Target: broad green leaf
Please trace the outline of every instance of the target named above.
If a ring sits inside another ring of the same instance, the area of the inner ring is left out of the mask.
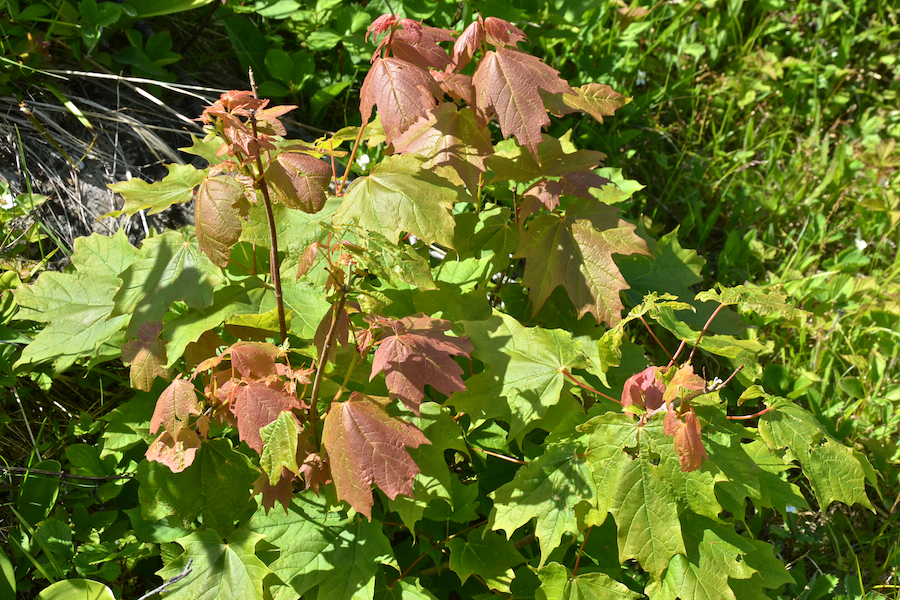
[[[516,529],[536,518],[535,534],[539,541],[541,550],[541,566],[556,547],[565,533],[578,534],[578,527],[575,506],[584,501],[593,503],[597,493],[590,468],[584,461],[581,448],[571,442],[549,448],[537,459],[520,468],[513,480],[488,495],[495,501],[488,525],[494,530],[503,529],[509,538]]]
[[[260,465],[264,472],[268,474],[271,486],[277,485],[282,475],[282,468],[286,468],[293,473],[298,474],[299,470],[296,459],[300,432],[300,426],[295,416],[289,411],[284,411],[272,422],[261,428],[260,433],[264,446],[260,459]]]
[[[147,183],[139,178],[108,185],[111,190],[122,195],[126,201],[122,209],[111,212],[104,216],[118,217],[123,214],[131,216],[143,209],[150,209],[148,214],[155,214],[161,212],[174,204],[184,203],[190,201],[193,195],[193,188],[202,182],[206,176],[206,171],[197,169],[190,165],[168,164],[167,168],[169,172],[162,180],[154,183]]]
[[[762,316],[774,314],[786,319],[793,319],[806,315],[806,311],[799,310],[789,300],[789,296],[783,285],[776,285],[754,288],[741,285],[730,288],[720,287],[720,291],[710,290],[698,293],[695,297],[699,300],[713,301],[727,305],[738,305],[740,312],[752,312]]]
[[[116,600],[115,596],[110,588],[104,584],[99,582],[87,579],[71,579],[56,582],[45,588],[37,595],[36,600]]]
[[[866,471],[862,463],[866,459],[832,437],[813,415],[790,401],[778,400],[760,417],[759,430],[761,436],[771,450],[787,449],[800,464],[814,491],[823,511],[835,500],[848,505],[858,503],[867,508],[872,508],[865,491]]]
[[[433,402],[426,402],[420,405],[420,416],[411,415],[406,418],[421,430],[431,443],[408,449],[409,454],[420,470],[413,483],[413,493],[411,497],[399,496],[389,501],[390,509],[398,512],[404,524],[413,530],[417,521],[421,519],[427,504],[433,499],[444,499],[453,508],[461,508],[455,506],[451,490],[455,477],[451,474],[444,455],[445,450],[452,449],[464,454],[468,452],[460,427],[452,417],[449,409]]]
[[[390,586],[384,586],[375,590],[374,600],[438,600],[433,594],[422,586],[418,579],[412,578],[405,578],[395,582]]]
[[[186,231],[171,231],[145,241],[142,250],[142,258],[132,264],[120,274],[123,284],[114,298],[115,306],[110,316],[132,315],[128,329],[129,335],[134,335],[141,324],[150,321],[162,321],[166,312],[175,301],[183,301],[195,309],[203,309],[213,304],[213,290],[221,280],[221,271],[200,251],[197,240]]]
[[[558,178],[568,173],[593,170],[605,157],[604,153],[588,150],[575,150],[567,152],[571,143],[567,140],[571,131],[560,139],[544,133],[538,148],[538,161],[529,153],[524,153],[520,147],[506,146],[504,150],[488,157],[486,163],[495,174],[496,178],[503,181],[509,180],[526,183],[542,177]]]
[[[380,564],[395,565],[391,545],[381,530],[381,524],[356,517],[347,517],[341,513],[328,512],[325,500],[307,491],[296,496],[286,513],[279,509],[271,511],[267,517],[261,508],[246,527],[250,530],[266,536],[266,541],[280,550],[280,555],[269,567],[284,582],[290,585],[296,594],[301,595],[318,586],[316,598],[320,600],[371,600],[375,586],[375,576]]]
[[[567,331],[524,327],[510,315],[496,313],[486,321],[464,321],[465,332],[475,347],[473,356],[486,363],[485,372],[468,379],[466,391],[454,393],[449,402],[460,411],[470,413],[473,418],[473,426],[487,419],[495,417],[510,421],[509,439],[517,437],[530,424],[542,418],[550,407],[558,402],[565,380],[564,371],[587,366],[579,345]]]
[[[552,562],[536,571],[541,583],[540,587],[536,592],[536,600],[635,600],[642,596],[602,572],[584,573],[575,576],[567,567],[556,562]]]
[[[564,286],[580,317],[590,311],[598,321],[604,321],[613,326],[621,320],[621,311],[624,307],[619,296],[628,286],[612,258],[612,254],[647,254],[646,242],[634,234],[634,227],[617,218],[615,209],[593,200],[578,199],[568,207],[564,216],[547,215],[536,217],[530,224],[514,257],[527,259],[522,283],[529,288],[529,295],[535,315],[554,289],[560,285]]]
[[[81,357],[93,355],[102,344],[118,332],[128,321],[128,315],[109,317],[114,309],[113,298],[120,284],[119,280],[113,277],[75,275],[56,272],[44,272],[34,284],[17,288],[14,293],[20,309],[15,318],[22,320],[32,320],[48,324],[23,351],[15,366],[53,360],[54,373],[60,373]]]
[[[3,549],[0,546],[0,596],[11,598],[15,598],[16,590],[16,580],[13,565]]]
[[[455,203],[467,201],[468,196],[463,189],[449,185],[448,181],[432,173],[421,169],[421,159],[413,156],[393,156],[386,159],[371,171],[369,175],[355,180],[348,190],[339,209],[335,214],[335,224],[346,225],[353,223],[362,228],[378,232],[395,244],[399,243],[401,232],[407,232],[427,243],[436,243],[446,247],[453,247],[453,232],[455,224],[450,212]]]
[[[230,532],[233,528],[233,520],[239,517],[251,504],[250,490],[259,473],[246,456],[233,449],[227,440],[212,440],[204,442],[198,451],[192,464],[180,473],[174,473],[166,466],[156,462],[144,461],[138,465],[137,478],[140,482],[139,495],[143,509],[144,518],[152,521],[172,515],[186,524],[201,516],[205,526],[220,532]]]
[[[242,530],[235,531],[224,542],[217,532],[211,529],[205,529],[175,541],[184,548],[184,553],[156,573],[165,581],[182,573],[191,560],[190,574],[167,589],[166,597],[175,600],[263,600],[263,579],[272,571],[255,555],[255,546],[264,536],[258,533]]]
[[[199,310],[188,311],[176,318],[166,322],[163,327],[163,336],[168,342],[167,346],[168,368],[172,367],[183,355],[185,350],[189,344],[198,340],[204,332],[214,330],[229,318],[236,315],[249,315],[265,313],[266,299],[274,293],[258,279],[246,279],[242,285],[231,285],[215,290],[212,306]]]
[[[101,236],[97,234],[76,240],[72,261],[76,268],[77,274],[54,272],[44,272],[34,284],[19,287],[13,292],[19,309],[15,319],[39,321],[47,324],[23,352],[16,365],[53,360],[55,373],[62,372],[80,357],[95,355],[103,343],[111,339],[127,321],[127,317],[109,318],[113,307],[113,298],[120,283],[118,274],[129,267],[138,257],[138,251],[129,244],[122,231],[113,236]]]
[[[123,228],[119,229],[113,236],[105,236],[95,233],[90,236],[77,238],[74,243],[74,252],[72,256],[72,263],[79,273],[93,277],[116,277],[141,256],[139,250],[130,244]]]
[[[451,538],[446,545],[450,552],[449,567],[464,583],[473,574],[483,579],[490,589],[508,593],[510,590],[509,586],[515,575],[512,568],[526,560],[512,543],[500,535],[484,528],[484,526],[470,531],[465,540],[460,537]]]

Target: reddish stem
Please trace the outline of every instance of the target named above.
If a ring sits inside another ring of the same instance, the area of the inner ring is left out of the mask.
[[[585,545],[588,539],[592,526],[586,530],[583,541],[579,549],[578,554],[574,568],[573,573],[573,577],[577,577],[580,561],[583,551]]]
[[[674,360],[672,356],[665,347],[655,334],[651,328],[642,315],[638,317],[645,326],[648,331],[652,337],[670,359],[670,360]]]
[[[471,449],[491,456],[514,463],[519,464],[527,464],[526,462],[515,458],[506,456],[492,451],[486,450],[472,446]]]
[[[742,415],[726,416],[727,419],[732,420],[749,420],[761,416],[773,408],[770,406],[756,413],[749,415]]]
[[[687,362],[690,363],[697,348],[698,348],[701,341],[712,321],[717,315],[720,310],[724,308],[725,304],[720,304],[712,314],[709,318],[701,331],[697,340],[694,345],[690,354]]]
[[[565,370],[560,370],[564,375],[576,384],[581,387],[589,391],[614,402],[621,405],[621,401],[610,396],[583,383],[579,381],[573,376]]]

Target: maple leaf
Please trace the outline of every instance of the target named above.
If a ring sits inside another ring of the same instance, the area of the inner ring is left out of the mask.
[[[605,573],[599,572],[575,574],[567,567],[556,562],[552,562],[535,572],[541,581],[541,585],[534,595],[537,600],[580,600],[584,599],[605,600],[636,600],[644,596],[633,591],[623,584],[615,580]]]
[[[195,431],[185,428],[173,436],[169,431],[165,431],[152,442],[145,453],[145,458],[149,461],[157,462],[167,466],[173,473],[180,473],[193,464],[197,451],[201,446],[201,440]]]
[[[325,418],[322,437],[338,498],[346,501],[356,510],[371,520],[371,510],[374,503],[370,485],[375,484],[392,500],[399,494],[408,495],[412,494],[414,477],[421,472],[405,448],[431,443],[419,429],[408,423],[392,417],[386,412],[387,398],[371,397],[355,391],[346,402],[333,402]]]
[[[442,103],[436,108],[429,111],[427,117],[420,119],[395,141],[395,151],[418,154],[430,159],[421,166],[428,168],[446,166],[451,168],[453,173],[457,174],[473,195],[475,195],[480,177],[486,171],[484,159],[494,152],[489,133],[486,128],[478,124],[470,107],[459,110],[453,103]]]
[[[496,46],[509,46],[514,47],[520,42],[527,39],[523,31],[505,20],[495,17],[487,17],[484,21],[484,26],[486,37],[488,42]]]
[[[579,111],[589,114],[602,124],[604,116],[613,116],[618,109],[630,103],[632,99],[614,91],[608,84],[589,83],[578,88],[574,88],[573,93],[552,94],[542,94],[549,111],[556,116],[561,116]]]
[[[243,186],[232,177],[225,175],[205,178],[198,189],[194,206],[198,245],[214,264],[222,268],[227,264],[232,248],[240,238],[242,218],[247,216],[248,203],[245,197]]]
[[[665,416],[664,425],[664,431],[667,436],[674,436],[674,448],[678,456],[682,471],[689,472],[699,469],[704,459],[708,458],[707,453],[701,438],[701,425],[696,415],[692,410],[683,415],[679,415],[676,410],[668,410]]]
[[[189,202],[193,196],[193,190],[206,176],[206,171],[197,169],[190,165],[171,164],[166,166],[169,172],[160,182],[148,183],[138,178],[107,185],[112,191],[123,196],[125,203],[122,209],[113,211],[103,216],[117,217],[123,214],[131,216],[144,209],[150,209],[147,214],[151,215],[161,212],[174,204]]]
[[[470,106],[474,105],[475,92],[472,81],[472,77],[469,75],[451,72],[441,72],[432,70],[430,73],[434,79],[445,93],[449,95],[457,102],[464,102]]]
[[[569,85],[559,77],[559,72],[531,55],[507,48],[500,48],[495,51],[489,51],[480,62],[472,80],[476,91],[476,114],[483,123],[487,123],[493,115],[497,115],[504,139],[513,136],[537,158],[542,128],[550,123],[543,101],[539,93],[541,89],[553,93],[566,93],[571,91]]]
[[[299,209],[307,213],[315,213],[322,209],[326,200],[326,191],[332,175],[332,169],[324,162],[311,156],[298,152],[282,152],[269,165],[265,174],[266,182],[273,190],[276,198],[290,208]]]
[[[159,397],[150,422],[150,434],[156,434],[162,425],[164,430],[177,439],[181,430],[186,427],[191,416],[199,416],[201,412],[196,391],[193,382],[179,378],[172,381]]]
[[[235,344],[222,354],[223,358],[227,354],[230,358],[232,365],[243,378],[263,380],[277,374],[276,359],[280,352],[279,348],[270,343],[242,341]]]
[[[280,382],[274,382],[269,385],[255,381],[238,388],[235,394],[232,411],[237,420],[238,430],[241,439],[259,453],[263,452],[263,442],[260,431],[264,427],[276,420],[282,412],[301,407],[297,398],[282,391]]]
[[[511,580],[515,577],[513,567],[526,560],[510,541],[482,526],[469,532],[465,540],[460,537],[454,537],[445,544],[450,551],[450,567],[464,584],[472,574],[479,576],[489,588],[508,593]]]
[[[394,334],[383,338],[374,356],[370,380],[383,370],[386,374],[386,383],[391,395],[400,398],[403,403],[418,415],[426,384],[447,396],[465,389],[461,376],[463,372],[461,367],[452,359],[451,355],[468,357],[472,350],[472,344],[468,339],[448,336],[444,333],[452,327],[449,321],[432,318],[419,314],[388,323]]]
[[[536,518],[535,534],[539,541],[541,551],[540,568],[554,549],[558,547],[564,533],[579,533],[575,506],[582,502],[591,502],[597,493],[590,467],[583,461],[583,451],[571,442],[549,448],[538,458],[519,469],[513,480],[489,494],[495,503],[488,522],[491,529],[504,529],[509,537],[521,526]]]
[[[451,55],[451,64],[453,68],[458,70],[465,66],[470,60],[476,51],[481,48],[485,38],[484,24],[481,16],[479,14],[477,19],[470,24],[463,32],[455,42]]]
[[[286,468],[282,468],[281,474],[277,484],[271,485],[268,473],[261,473],[253,485],[252,495],[255,496],[261,495],[260,504],[264,509],[267,514],[275,505],[277,499],[286,510],[293,497],[293,481],[297,477]]]
[[[536,315],[554,288],[563,285],[581,317],[589,311],[596,319],[613,326],[621,319],[622,302],[618,294],[628,286],[612,258],[612,254],[648,254],[646,242],[634,233],[635,227],[615,217],[618,211],[595,200],[579,199],[572,203],[562,217],[548,215],[535,218],[526,231],[515,257],[526,258],[523,284],[529,287],[529,297]]]
[[[663,397],[665,390],[664,384],[657,379],[657,367],[650,366],[643,371],[632,376],[625,382],[621,398],[622,409],[634,405],[648,411],[656,410],[664,404]]]
[[[169,371],[165,366],[167,362],[165,340],[161,338],[162,328],[162,322],[142,324],[138,330],[138,339],[130,341],[122,345],[122,359],[123,363],[130,366],[129,381],[133,388],[143,391],[150,391],[157,376],[168,380]]]
[[[403,19],[404,29],[395,31],[391,37],[384,38],[375,50],[376,56],[390,42],[391,54],[395,57],[415,65],[425,70],[431,69],[444,70],[450,62],[450,58],[446,50],[439,45],[440,43],[455,40],[456,36],[454,32],[446,29],[424,26],[409,19]],[[407,27],[408,22],[416,25],[413,27]]]
[[[436,106],[437,99],[443,94],[437,84],[427,71],[412,63],[393,57],[379,58],[375,60],[364,81],[360,93],[360,111],[365,121],[370,120],[373,107],[377,105],[387,144],[391,145],[395,139],[420,118],[426,116],[428,110]]]
[[[391,27],[397,23],[397,18],[392,14],[383,14],[376,18],[368,27],[364,38],[367,43],[370,32],[373,36],[373,40],[383,33],[387,32]]]

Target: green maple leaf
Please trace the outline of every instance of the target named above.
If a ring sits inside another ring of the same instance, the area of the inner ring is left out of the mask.
[[[264,445],[260,458],[260,466],[269,476],[270,483],[273,487],[278,484],[282,474],[282,467],[298,475],[299,469],[296,459],[301,428],[296,417],[289,411],[283,411],[276,419],[260,429],[260,435]]]
[[[682,472],[672,438],[664,435],[661,415],[640,426],[635,418],[630,415],[610,412],[592,419],[578,429],[589,433],[586,460],[592,469],[597,488],[596,513],[589,515],[588,522],[596,525],[603,522],[606,511],[611,512],[618,526],[619,562],[634,558],[657,579],[661,578],[673,556],[686,553],[678,507],[683,506],[714,519],[721,510],[714,492],[716,477],[706,469],[688,472]]]
[[[166,312],[175,301],[184,301],[194,309],[203,309],[213,304],[213,290],[221,280],[221,271],[201,252],[196,238],[184,230],[176,232],[171,231],[145,241],[141,252],[142,256],[120,274],[123,284],[114,298],[115,306],[110,316],[133,314],[128,329],[128,335],[135,335],[139,326],[145,322],[162,321]]]
[[[464,321],[466,334],[474,346],[473,356],[486,363],[486,371],[466,380],[467,391],[453,393],[450,401],[458,410],[472,414],[474,426],[489,418],[500,418],[510,421],[509,438],[513,439],[525,432],[526,428],[543,418],[549,407],[558,403],[566,379],[563,371],[586,366],[579,342],[573,340],[571,334],[566,331],[524,327],[509,315],[495,312],[487,321]]]
[[[259,473],[246,456],[233,449],[227,440],[211,440],[203,443],[197,452],[192,464],[180,473],[174,473],[166,466],[159,463],[146,461],[139,463],[136,477],[140,482],[139,495],[142,506],[142,514],[146,520],[155,521],[173,515],[183,522],[188,523],[198,516],[202,517],[205,526],[220,532],[230,532],[233,527],[233,521],[251,505],[250,490]]]
[[[335,224],[344,225],[354,222],[359,227],[378,232],[396,245],[399,241],[401,232],[408,232],[427,243],[435,243],[452,248],[454,223],[451,213],[454,203],[466,201],[469,197],[462,188],[454,187],[446,180],[421,168],[422,159],[416,156],[389,156],[372,170],[368,176],[356,179],[347,190],[340,207],[335,214]]]
[[[541,550],[541,566],[559,544],[564,533],[578,533],[578,527],[575,506],[583,501],[592,502],[597,492],[593,482],[591,469],[580,455],[582,450],[573,442],[549,448],[537,459],[520,468],[512,481],[500,487],[489,495],[495,502],[490,516],[489,527],[506,531],[508,538],[519,527],[536,518],[535,534],[539,541]]]
[[[324,500],[309,492],[303,492],[295,497],[287,511],[274,510],[267,516],[261,508],[251,520],[246,528],[266,536],[266,541],[280,550],[280,555],[270,566],[273,572],[297,594],[301,595],[318,586],[316,597],[320,600],[371,600],[375,586],[375,576],[381,564],[396,565],[390,544],[382,532],[380,523],[367,521],[358,517],[349,518],[342,514],[328,511]]]
[[[417,579],[407,578],[396,581],[390,586],[384,586],[375,590],[374,600],[438,600],[435,596],[421,585]]]
[[[635,600],[643,596],[631,590],[626,586],[601,572],[585,573],[576,576],[565,566],[553,562],[536,571],[537,575],[540,579],[541,585],[535,594],[536,600]]]
[[[790,401],[778,400],[771,406],[770,410],[760,417],[759,430],[761,436],[771,450],[787,449],[800,464],[814,491],[823,511],[835,500],[848,505],[858,503],[867,508],[872,507],[865,491],[865,484],[868,473],[873,471],[866,458],[832,437],[813,415]]]
[[[389,499],[389,508],[400,515],[403,522],[412,531],[416,523],[422,518],[425,508],[431,500],[440,499],[444,500],[453,508],[462,508],[454,505],[453,496],[451,492],[455,476],[451,474],[444,455],[445,450],[455,450],[467,456],[468,452],[460,427],[453,418],[449,409],[433,402],[425,402],[419,406],[420,416],[411,415],[407,416],[408,421],[419,428],[432,444],[407,449],[408,453],[420,470],[413,483],[413,493],[411,497],[400,495],[393,499]]]
[[[737,305],[742,312],[752,312],[762,316],[775,314],[787,319],[796,319],[809,313],[798,309],[789,301],[789,295],[782,284],[752,288],[741,285],[730,288],[720,288],[720,291],[710,290],[698,293],[696,299],[712,301],[727,305]]]
[[[18,287],[14,293],[19,309],[15,319],[36,321],[47,324],[24,350],[16,366],[52,360],[55,373],[60,373],[81,357],[95,355],[103,344],[117,334],[128,320],[127,316],[109,318],[114,307],[113,298],[121,282],[117,277],[119,271],[127,269],[138,257],[137,251],[128,243],[122,230],[112,237],[96,235],[76,240],[72,260],[77,273],[44,272],[34,284]]]
[[[165,597],[177,600],[263,600],[263,579],[272,572],[255,554],[255,546],[264,536],[260,534],[239,529],[229,536],[225,543],[214,530],[206,529],[175,540],[185,551],[176,559],[156,573],[163,579],[169,579],[183,572],[191,560],[190,574],[167,589]]]
[[[207,170],[199,170],[190,165],[170,164],[166,166],[169,172],[162,180],[151,184],[139,179],[133,179],[108,185],[111,190],[122,195],[126,201],[122,209],[111,212],[104,216],[118,217],[123,214],[131,216],[140,211],[149,208],[149,215],[159,213],[174,204],[189,202],[192,198],[193,189],[205,179]]]
[[[629,288],[612,258],[613,253],[625,255],[648,252],[646,243],[634,233],[634,227],[616,217],[617,210],[594,200],[578,199],[568,207],[564,216],[548,215],[538,217],[530,223],[514,256],[527,259],[522,283],[529,288],[529,295],[535,315],[554,289],[560,285],[564,286],[580,317],[590,311],[598,321],[604,321],[613,327],[621,318],[622,303],[618,293]]]
[[[510,590],[509,585],[515,576],[512,568],[526,560],[510,541],[482,526],[470,531],[466,539],[458,537],[449,540],[446,545],[450,552],[449,566],[457,575],[463,584],[473,574],[482,578],[489,588],[508,593]]]

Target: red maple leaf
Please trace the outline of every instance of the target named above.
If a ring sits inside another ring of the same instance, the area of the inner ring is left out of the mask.
[[[261,429],[276,419],[281,412],[301,407],[299,401],[293,396],[283,391],[281,382],[275,381],[269,384],[253,381],[246,385],[240,386],[235,393],[232,411],[236,418],[240,439],[244,441],[258,453],[262,453],[263,443],[260,433]]]
[[[169,467],[173,473],[178,473],[190,466],[195,458],[196,453],[201,444],[200,438],[192,429],[184,428],[174,437],[169,431],[165,431],[152,442],[145,454],[147,460],[161,463]]]
[[[701,436],[701,423],[692,409],[683,415],[678,415],[677,411],[673,410],[667,411],[664,422],[664,431],[667,436],[674,436],[674,448],[678,456],[682,472],[688,472],[698,470],[701,466],[703,460],[708,458]]]
[[[390,42],[390,51],[392,56],[414,64],[425,70],[431,68],[443,70],[450,64],[450,58],[446,50],[438,44],[456,39],[455,32],[446,29],[423,26],[412,20],[418,27],[398,30],[389,38],[384,38],[379,44],[375,51],[375,56],[380,55],[382,49]]]
[[[513,25],[509,22],[495,17],[487,17],[484,21],[484,28],[486,33],[487,41],[496,46],[511,47],[515,47],[518,42],[523,41],[527,39],[523,31]]]
[[[380,372],[385,370],[387,387],[393,397],[399,397],[401,401],[418,415],[426,384],[447,396],[466,389],[461,377],[463,370],[450,355],[469,356],[473,348],[468,338],[449,337],[443,333],[451,328],[450,321],[430,318],[420,313],[397,321],[391,321],[389,326],[394,333],[383,338],[373,358],[373,364],[370,381]]]
[[[571,93],[570,85],[560,78],[557,71],[529,54],[506,48],[500,48],[495,51],[489,51],[480,62],[472,80],[476,91],[476,113],[485,124],[493,115],[497,115],[504,139],[514,135],[521,145],[527,147],[534,157],[538,159],[538,145],[542,140],[541,131],[550,121],[539,91],[544,90],[551,93]]]
[[[164,431],[169,432],[174,439],[178,439],[181,430],[187,427],[190,416],[197,416],[201,414],[198,398],[194,385],[191,381],[179,378],[172,381],[159,397],[150,422],[150,434],[156,434],[162,425]]]
[[[455,42],[452,51],[451,65],[456,69],[460,69],[466,65],[475,53],[481,46],[485,38],[484,24],[480,15],[475,22],[474,20],[463,32]]]
[[[366,122],[370,119],[373,107],[377,105],[387,144],[392,144],[394,139],[420,118],[426,116],[427,111],[437,105],[437,99],[443,94],[435,81],[428,72],[412,63],[394,57],[384,58],[378,57],[374,62],[363,83],[360,93],[360,111]]]
[[[279,501],[286,512],[293,497],[293,481],[296,477],[294,473],[283,467],[280,479],[276,485],[272,485],[266,473],[261,473],[254,483],[253,492],[254,496],[262,494],[261,503],[265,510],[266,516],[274,506],[277,499]]]
[[[389,30],[392,26],[396,24],[397,20],[395,16],[391,14],[383,14],[375,19],[366,30],[365,40],[367,43],[370,32],[373,36],[373,42],[381,34]]]
[[[657,379],[657,367],[652,366],[632,376],[625,382],[621,398],[621,403],[624,408],[635,405],[649,411],[657,410],[663,404],[664,384]]]
[[[376,484],[391,500],[400,494],[412,496],[414,478],[421,471],[405,448],[430,443],[423,433],[413,425],[390,416],[386,409],[388,398],[370,397],[355,391],[347,402],[333,402],[325,418],[322,437],[338,498],[346,501],[355,509],[370,519],[373,502],[371,485]]]

